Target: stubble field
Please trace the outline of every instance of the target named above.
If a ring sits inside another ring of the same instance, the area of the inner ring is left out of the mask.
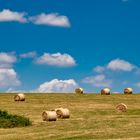
[[[32,122],[32,126],[19,128],[14,128],[6,129],[0,128],[0,140],[89,140],[110,140],[140,140],[140,94],[126,95],[121,94],[115,95],[109,95],[89,94],[78,95],[74,94],[54,94],[56,93],[48,94],[26,94],[26,98],[25,102],[14,102],[13,98],[15,94],[9,94],[0,94],[0,110],[6,110],[11,113],[21,115],[30,118]],[[59,119],[54,122],[43,122],[41,115],[43,111],[57,108],[60,107],[69,108],[71,115],[70,119]],[[116,105],[120,103],[124,103],[128,106],[128,110],[124,113],[120,113],[115,110]]]

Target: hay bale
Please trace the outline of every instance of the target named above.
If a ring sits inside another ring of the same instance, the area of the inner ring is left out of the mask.
[[[125,88],[124,90],[124,94],[132,94],[133,93],[133,89],[131,88]]]
[[[110,89],[109,88],[105,88],[101,90],[101,95],[110,95]]]
[[[121,103],[116,106],[116,110],[120,112],[126,112],[127,110],[127,106],[123,103]]]
[[[56,121],[57,117],[57,115],[55,111],[45,111],[42,113],[42,117],[43,121]]]
[[[25,101],[25,94],[21,93],[18,94],[14,96],[14,101]]]
[[[61,107],[58,108],[50,110],[52,111],[56,111],[55,112],[60,109],[64,109]]]
[[[84,92],[85,91],[81,88],[76,88],[75,91],[75,93],[79,94],[83,94]]]
[[[70,111],[66,108],[58,108],[57,110],[56,108],[56,113],[58,118],[63,118],[61,119],[70,118]]]

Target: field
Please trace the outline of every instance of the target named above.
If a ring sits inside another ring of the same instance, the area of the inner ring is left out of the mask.
[[[86,94],[82,95],[70,94],[26,94],[26,102],[14,102],[13,97],[16,94],[0,94],[0,109],[9,111],[8,112],[29,117],[32,121],[33,125],[28,127],[20,128],[0,129],[0,140],[89,140],[87,139],[94,140],[100,140],[104,139],[109,140],[109,139],[118,140],[140,140],[140,94],[128,95],[122,95],[124,94],[116,95],[102,96],[98,94]],[[48,110],[53,109],[59,107],[63,107],[69,109],[71,113],[70,119],[59,119],[55,122],[43,122],[41,115],[44,110]],[[115,110],[115,106],[120,103],[125,103],[128,107],[128,111],[125,113],[119,113]]]

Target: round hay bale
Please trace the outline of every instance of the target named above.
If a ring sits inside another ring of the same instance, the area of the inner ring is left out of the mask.
[[[83,94],[84,92],[85,91],[81,88],[76,88],[75,91],[75,93],[79,94]]]
[[[21,93],[18,94],[14,96],[14,101],[25,101],[25,94]]]
[[[57,108],[52,110],[55,111],[56,111],[64,108],[61,107]]]
[[[109,88],[105,88],[101,90],[101,95],[110,95],[110,89]]]
[[[66,108],[58,108],[57,110],[56,108],[56,113],[58,118],[63,118],[61,119],[70,118],[70,111]]]
[[[133,93],[133,89],[131,88],[125,88],[124,90],[124,94],[132,94]]]
[[[56,121],[57,117],[57,115],[55,111],[45,111],[42,113],[42,117],[43,121]]]
[[[126,112],[127,110],[127,106],[123,103],[121,103],[116,106],[116,110],[120,112]]]

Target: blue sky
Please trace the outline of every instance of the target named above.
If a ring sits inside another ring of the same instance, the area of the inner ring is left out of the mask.
[[[108,87],[114,92],[121,92],[126,87],[133,87],[135,92],[140,92],[140,66],[139,62],[140,42],[139,36],[140,36],[140,0],[61,0],[61,2],[57,0],[42,0],[38,1],[30,0],[9,0],[11,1],[0,0],[0,78],[0,91],[27,91],[50,92],[70,92],[76,87],[83,87],[88,92],[99,92],[101,88]]]

